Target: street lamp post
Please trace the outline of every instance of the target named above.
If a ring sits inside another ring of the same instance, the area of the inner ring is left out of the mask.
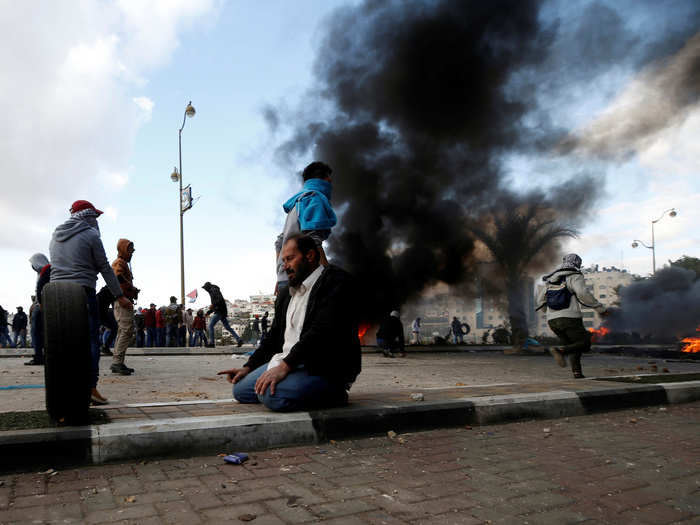
[[[183,220],[184,212],[182,202],[182,153],[181,142],[182,132],[185,126],[187,116],[192,118],[195,114],[195,110],[190,101],[186,107],[183,117],[183,122],[178,135],[179,163],[179,172],[176,166],[171,176],[172,182],[179,181],[179,192],[178,196],[179,206],[180,234],[180,251],[181,273],[181,304],[185,304],[184,263],[184,225]]]
[[[632,244],[632,248],[637,248],[640,244],[644,247],[648,249],[652,250],[653,272],[654,275],[656,270],[655,247],[655,236],[654,225],[658,222],[668,213],[670,217],[675,217],[677,214],[676,209],[672,208],[664,211],[661,216],[657,219],[651,221],[652,242],[650,246],[644,243],[643,241],[635,239]]]

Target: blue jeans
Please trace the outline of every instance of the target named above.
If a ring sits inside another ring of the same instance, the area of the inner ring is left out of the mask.
[[[143,329],[137,329],[136,332],[136,346],[140,348],[144,346],[144,341],[145,337]]]
[[[6,347],[12,346],[12,341],[9,334],[8,327],[6,326],[0,326],[0,344],[1,344]]]
[[[230,332],[233,337],[238,342],[240,338],[233,328],[230,325],[227,318],[223,315],[219,313],[214,313],[209,325],[209,339],[211,344],[214,344],[214,328],[216,324],[220,321],[225,329]]]
[[[19,346],[18,343],[21,339],[21,346],[22,348],[26,347],[26,329],[23,329],[19,331],[13,331],[14,337],[14,341],[13,345],[15,348]]]
[[[43,317],[42,311],[38,306],[32,311],[31,328],[31,335],[35,353],[34,358],[36,361],[43,362],[44,358],[44,340]]]
[[[189,346],[195,346],[203,344],[207,344],[206,336],[204,330],[195,330],[193,333],[193,341],[191,345]]]
[[[156,342],[157,337],[156,332],[156,328],[154,327],[147,327],[146,330],[146,346],[149,347],[154,347]]]
[[[91,387],[95,388],[98,382],[99,374],[100,347],[99,338],[99,333],[100,319],[95,288],[83,287],[86,295],[87,303],[91,353],[92,361],[92,366]]]
[[[178,341],[177,332],[177,325],[169,325],[165,327],[166,331],[166,337],[165,346],[169,347],[171,346],[176,346]]]
[[[257,395],[254,389],[256,381],[267,369],[268,364],[264,364],[251,372],[240,381],[233,386],[233,397],[241,403],[261,403],[271,410],[276,411],[286,411],[305,410],[313,408],[325,408],[333,406],[341,406],[347,404],[347,393],[344,387],[332,384],[323,377],[309,375],[303,368],[294,370],[283,380],[276,385],[275,394],[271,396],[269,386],[263,395]]]
[[[166,328],[164,327],[157,327],[156,330],[157,339],[156,342],[156,346],[160,347],[164,347],[165,345],[166,333]]]

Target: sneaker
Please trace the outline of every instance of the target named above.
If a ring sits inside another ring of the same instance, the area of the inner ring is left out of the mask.
[[[557,364],[561,367],[566,367],[567,365],[566,357],[560,349],[556,347],[550,347],[549,350],[550,353],[554,358]]]
[[[576,373],[574,373],[573,377],[576,379],[582,379],[586,377],[582,374],[583,373],[578,372]]]
[[[393,358],[395,357],[393,353],[392,353],[387,350],[386,350],[384,351],[383,352],[383,356],[389,358]]]
[[[112,356],[113,354],[110,349],[102,345],[100,348],[100,354],[106,356]]]
[[[91,404],[96,405],[104,405],[108,404],[108,400],[100,394],[96,388],[92,388],[91,395]]]
[[[242,339],[238,339],[237,343],[237,347],[241,347],[244,344]]]
[[[37,360],[36,358],[33,358],[29,361],[24,363],[25,366],[43,366],[44,364],[45,363],[41,360]]]
[[[215,345],[213,344],[205,344],[207,345],[203,345],[207,348],[215,348]]]
[[[125,366],[124,364],[112,364],[110,368],[111,372],[115,374],[126,375],[130,375],[132,374],[134,370]]]

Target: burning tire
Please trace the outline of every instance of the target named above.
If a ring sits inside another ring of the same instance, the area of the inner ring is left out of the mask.
[[[460,327],[460,328],[462,335],[468,335],[470,332],[470,326],[466,323],[462,323]]]
[[[45,379],[46,407],[50,418],[57,423],[80,424],[87,422],[90,399],[91,356],[87,305],[85,293],[79,284],[65,281],[57,281],[45,285],[42,294],[42,304],[45,340]]]

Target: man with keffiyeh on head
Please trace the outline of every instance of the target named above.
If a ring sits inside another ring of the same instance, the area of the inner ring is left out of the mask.
[[[562,346],[549,348],[550,352],[559,366],[566,367],[566,356],[569,356],[574,378],[584,378],[581,365],[581,354],[590,351],[591,343],[591,334],[584,328],[580,305],[592,308],[601,315],[607,315],[607,309],[591,294],[586,286],[584,277],[581,272],[582,258],[573,253],[564,256],[561,265],[551,273],[543,277],[545,285],[540,291],[537,302],[537,310],[545,307],[548,324],[551,329],[560,339]]]
[[[106,404],[107,400],[96,390],[99,374],[99,316],[95,289],[98,273],[101,274],[110,290],[120,305],[125,308],[133,308],[131,301],[124,296],[117,278],[106,256],[100,235],[97,219],[103,212],[97,209],[89,201],[79,200],[74,202],[70,209],[71,217],[54,231],[49,247],[51,264],[51,281],[68,281],[75,282],[83,286],[87,299],[92,361],[92,404]]]

